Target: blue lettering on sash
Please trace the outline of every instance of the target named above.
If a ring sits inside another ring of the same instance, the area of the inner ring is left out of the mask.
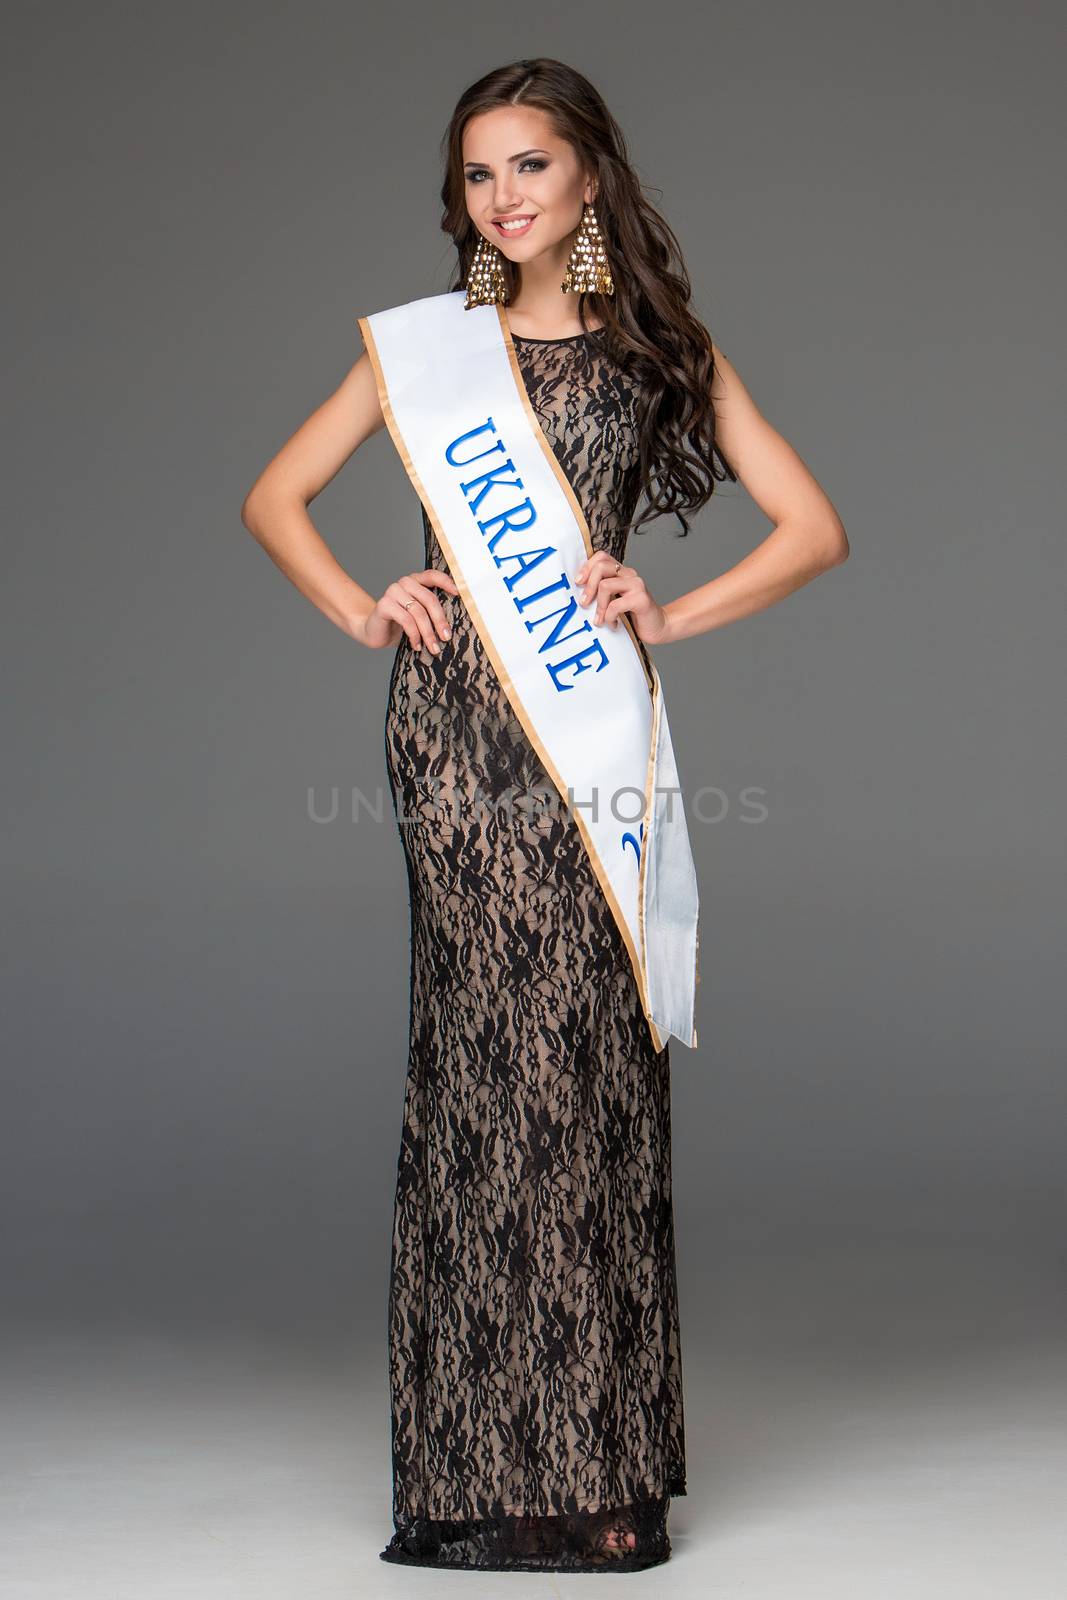
[[[645,828],[645,824],[643,820],[640,825],[639,836],[635,836],[632,832],[626,831],[622,837],[622,847],[624,851],[628,842],[632,845],[638,865],[640,864],[641,850]]]
[[[527,530],[537,519],[536,509],[528,496],[516,502],[510,494],[507,508],[477,523],[518,614],[544,597],[563,591],[569,595],[564,605],[523,621],[530,634],[547,623],[555,623],[537,649],[540,654],[583,633],[592,633],[592,624],[584,617],[579,626],[566,633],[561,631],[578,613],[578,603],[565,574],[530,594],[516,598],[514,590],[540,564],[557,553],[553,546],[496,554],[496,546],[508,534]],[[491,416],[485,422],[452,440],[444,451],[447,464],[461,469],[495,453],[506,458],[459,485],[472,515],[476,515],[484,499],[495,490],[523,492],[524,486],[500,438],[473,453],[459,454],[461,447],[483,435],[498,433]],[[574,680],[592,669],[587,657],[598,659],[597,674],[611,663],[602,645],[597,640],[562,661],[546,661],[545,666],[558,693],[574,688]],[[572,675],[572,682],[562,681],[568,669]],[[506,563],[515,566],[511,572],[503,571]]]

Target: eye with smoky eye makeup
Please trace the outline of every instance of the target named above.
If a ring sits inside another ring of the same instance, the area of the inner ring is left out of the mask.
[[[549,164],[540,158],[529,158],[520,164],[517,170],[521,172],[525,167],[531,167],[535,170],[542,170]],[[476,168],[468,171],[465,175],[468,181],[473,182],[480,180],[483,175],[488,175],[486,168]]]

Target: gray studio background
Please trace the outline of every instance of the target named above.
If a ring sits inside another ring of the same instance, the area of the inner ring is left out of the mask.
[[[2,114],[8,155],[4,543],[6,993],[3,1104],[4,1597],[458,1593],[472,1575],[405,1574],[376,1560],[390,1527],[385,1295],[407,1047],[408,889],[396,823],[345,819],[353,788],[387,795],[382,732],[391,654],[358,647],[302,600],[240,525],[240,501],[264,463],[360,355],[356,315],[447,288],[452,246],[439,230],[439,142],[456,97],[482,71],[525,54],[560,55],[591,75],[625,128],[638,171],[683,244],[699,311],[765,411],[825,484],[849,531],[851,560],[764,614],[658,653],[686,789],[716,786],[727,814],[691,828],[703,903],[697,1052],[672,1042],[675,1188],[690,1493],[671,1505],[672,1563],[628,1580],[633,1592],[892,1597],[1060,1595],[1066,1554],[1051,1487],[1064,1465],[1063,730],[1059,712],[1063,593],[1060,107],[1063,13],[1050,4],[775,4],[740,8],[629,5],[360,10],[348,5],[19,6],[9,14]],[[372,593],[423,562],[418,502],[384,432],[367,443],[311,508],[340,559]],[[739,486],[724,485],[683,541],[663,519],[629,549],[661,600],[727,569],[770,529]],[[512,1576],[522,1593],[571,1596],[597,1580]],[[753,823],[745,789],[761,789],[767,819]]]

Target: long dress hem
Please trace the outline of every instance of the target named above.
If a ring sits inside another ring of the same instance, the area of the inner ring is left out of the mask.
[[[551,1517],[511,1515],[467,1520],[414,1519],[397,1530],[379,1558],[395,1564],[462,1570],[574,1571],[637,1571],[666,1562],[672,1553],[666,1525],[670,1498],[687,1494],[684,1477],[673,1477],[666,1494],[651,1490],[636,1496],[620,1510],[617,1506],[596,1508],[597,1516],[583,1515],[595,1509],[587,1502],[576,1502],[574,1508]],[[608,1546],[605,1532],[613,1527],[634,1532],[634,1547],[621,1542]]]

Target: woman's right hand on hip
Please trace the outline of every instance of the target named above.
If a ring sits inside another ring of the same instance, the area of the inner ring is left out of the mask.
[[[439,653],[438,638],[447,639],[452,631],[443,607],[433,590],[438,587],[453,595],[459,595],[458,586],[449,572],[430,568],[403,576],[391,583],[364,621],[360,639],[370,648],[384,648],[398,644],[405,633],[415,649],[425,648],[432,654]]]

